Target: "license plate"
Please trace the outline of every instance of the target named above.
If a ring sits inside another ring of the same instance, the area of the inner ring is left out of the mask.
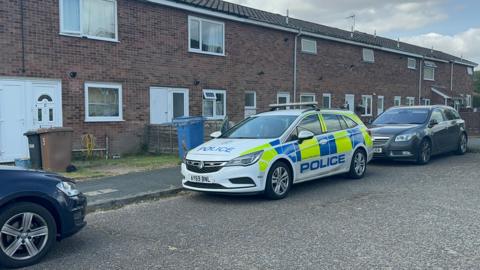
[[[190,180],[191,182],[202,183],[213,183],[213,180],[211,179],[207,176],[191,175]]]
[[[383,149],[379,147],[378,148],[374,148],[373,151],[375,153],[382,153],[383,151]]]

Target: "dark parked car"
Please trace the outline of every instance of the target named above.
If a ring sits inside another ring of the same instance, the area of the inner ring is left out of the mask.
[[[425,164],[429,162],[432,155],[450,152],[455,152],[461,155],[467,151],[467,133],[465,127],[465,121],[461,119],[459,113],[451,107],[439,105],[431,106],[395,107],[386,111],[373,121],[371,128],[374,146],[374,159],[412,160],[420,164]]]
[[[0,266],[12,268],[22,267],[34,264],[44,257],[56,241],[72,235],[82,229],[87,224],[84,220],[86,205],[86,197],[75,188],[74,182],[59,175],[38,171],[26,170],[13,167],[0,166]]]

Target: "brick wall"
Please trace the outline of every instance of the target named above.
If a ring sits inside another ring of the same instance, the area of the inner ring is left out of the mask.
[[[80,138],[82,134],[91,133],[98,138],[110,137],[111,154],[139,151],[147,136],[145,126],[150,123],[149,110],[149,88],[153,86],[188,88],[190,97],[190,115],[202,115],[202,89],[222,89],[227,91],[227,113],[234,122],[244,117],[244,91],[254,90],[257,94],[257,112],[268,110],[268,104],[275,103],[277,92],[290,92],[293,96],[293,62],[294,34],[231,21],[225,21],[226,56],[213,56],[188,52],[188,16],[194,14],[180,10],[134,0],[117,0],[119,42],[109,42],[59,35],[59,13],[58,0],[33,0],[25,2],[25,72],[21,72],[22,64],[19,1],[4,0],[0,6],[0,76],[17,76],[61,79],[62,83],[63,113],[63,125],[74,128],[74,148],[81,148]],[[298,54],[298,97],[302,92],[315,93],[319,102],[323,93],[332,93],[334,108],[343,105],[345,94],[355,94],[357,106],[363,94],[373,95],[373,112],[376,113],[377,95],[385,96],[385,109],[392,105],[394,95],[418,97],[418,61],[416,70],[407,70],[407,57],[375,50],[375,63],[364,63],[361,58],[361,47],[317,39],[318,55]],[[88,81],[121,83],[123,92],[123,108],[124,122],[95,123],[85,122],[84,85]],[[429,89],[432,85],[449,88],[450,82],[449,64],[437,63],[436,82],[423,84],[425,96],[432,95]],[[455,65],[455,84],[462,85],[454,89],[471,89],[472,79],[466,75],[465,67]],[[71,78],[67,75],[72,71],[77,72],[77,77]]]
[[[480,112],[460,112],[461,116],[466,122],[466,127],[469,135],[480,135]]]

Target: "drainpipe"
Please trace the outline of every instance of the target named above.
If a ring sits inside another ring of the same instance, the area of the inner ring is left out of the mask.
[[[420,106],[421,104],[422,88],[422,80],[423,82],[422,73],[423,68],[424,56],[421,60],[420,58],[419,73],[419,81],[418,96],[418,100]]]
[[[453,92],[453,72],[454,64],[455,63],[451,62],[451,67],[450,82],[450,91]]]
[[[296,100],[297,84],[297,49],[298,37],[302,34],[302,30],[300,29],[298,33],[295,37],[294,51],[294,55],[293,72],[294,72],[293,77],[293,101],[295,104]]]
[[[24,20],[24,0],[20,0],[20,9],[21,33],[21,41],[22,59],[22,65],[21,72],[24,73],[26,72],[25,57],[25,39]]]

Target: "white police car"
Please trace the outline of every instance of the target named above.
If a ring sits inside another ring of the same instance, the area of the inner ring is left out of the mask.
[[[362,178],[373,155],[371,137],[366,127],[353,112],[340,110],[321,110],[310,108],[308,109],[297,109],[277,110],[250,116],[223,134],[215,131],[212,135],[214,139],[195,148],[187,153],[181,168],[184,178],[182,182],[184,188],[195,191],[219,193],[264,193],[270,199],[280,199],[286,196],[293,184],[336,174],[346,173],[353,178]],[[312,106],[313,103],[297,104],[270,105],[275,108],[288,107]]]

